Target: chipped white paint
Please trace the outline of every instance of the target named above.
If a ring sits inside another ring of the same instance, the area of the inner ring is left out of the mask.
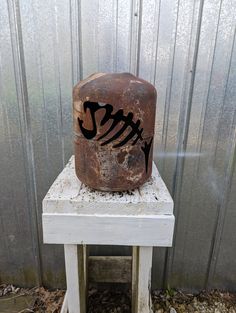
[[[173,214],[173,201],[154,163],[152,176],[149,181],[139,188],[129,192],[102,192],[93,190],[80,182],[75,173],[74,166],[74,157],[72,156],[67,165],[55,181],[48,192],[43,201],[43,213],[90,214],[105,214],[116,213],[127,215],[134,215],[143,214],[147,215],[160,214]]]
[[[83,313],[85,306],[80,304],[85,302],[84,296],[86,287],[81,273],[85,273],[85,264],[82,259],[82,268],[78,264],[77,244],[124,245],[138,246],[132,250],[138,253],[133,253],[132,272],[133,279],[132,286],[134,300],[133,305],[133,312],[138,313],[151,312],[150,294],[151,278],[152,246],[171,246],[174,227],[173,202],[154,164],[151,179],[140,188],[129,192],[100,192],[92,190],[82,184],[75,175],[74,166],[74,157],[72,157],[66,167],[54,182],[43,202],[43,227],[44,243],[65,244],[65,251],[67,283],[67,300],[69,313]]]

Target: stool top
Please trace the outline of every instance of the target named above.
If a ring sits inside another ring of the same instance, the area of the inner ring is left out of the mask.
[[[74,162],[74,157],[73,155],[63,170],[56,179],[50,188],[43,201],[43,213],[76,214],[99,214],[122,215],[146,215],[173,214],[173,201],[166,186],[159,173],[155,164],[153,164],[152,176],[144,185],[137,189],[125,192],[104,192],[93,190],[80,182],[75,173]]]

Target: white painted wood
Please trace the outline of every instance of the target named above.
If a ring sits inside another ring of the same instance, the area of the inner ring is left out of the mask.
[[[136,309],[135,313],[148,313],[148,312],[152,313],[151,292],[151,280],[152,258],[152,252],[153,248],[151,247],[146,247],[141,246],[139,247],[138,260],[138,282],[137,287],[136,304],[135,309]]]
[[[172,245],[172,241],[174,226],[174,215],[138,215],[134,216],[126,215],[89,215],[67,214],[50,214],[44,213],[43,217],[44,243],[71,244],[86,244],[109,245],[127,245],[131,246],[135,245],[150,246],[162,246],[166,247]]]
[[[64,298],[60,313],[68,313],[68,304],[67,297],[67,293],[66,291]]]
[[[67,295],[68,307],[69,313],[80,313],[80,294],[79,277],[78,260],[77,245],[66,245],[64,246],[65,256],[66,278],[67,284]]]
[[[173,201],[154,163],[153,164],[153,169],[152,176],[148,182],[138,189],[128,192],[101,192],[93,190],[81,183],[75,174],[74,163],[74,157],[73,155],[64,169],[54,182],[43,201],[43,213],[50,213],[83,214],[109,214],[132,215],[136,215],[173,214]]]

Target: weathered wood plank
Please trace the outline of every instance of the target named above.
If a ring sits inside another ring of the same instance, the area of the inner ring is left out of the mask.
[[[131,283],[131,270],[132,256],[90,256],[89,259],[88,268],[89,278],[89,282],[97,282],[97,283],[101,282],[114,283],[112,282],[121,283]]]

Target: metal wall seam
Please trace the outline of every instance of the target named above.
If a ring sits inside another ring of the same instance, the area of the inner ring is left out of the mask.
[[[64,129],[62,111],[62,98],[61,73],[60,66],[59,55],[58,24],[57,17],[58,17],[56,0],[55,1],[51,3],[53,4],[52,13],[53,11],[55,12],[54,17],[54,23],[55,27],[53,31],[54,32],[53,41],[53,48],[54,62],[55,80],[57,83],[57,94],[59,106],[58,111],[58,130],[59,139],[61,146],[62,167],[62,169],[65,165],[65,154],[64,145],[65,147],[64,138]]]
[[[155,50],[153,46],[152,55],[152,56],[154,60],[154,67],[151,68],[150,79],[150,83],[151,81],[154,86],[156,85],[156,80],[157,62],[158,47],[159,35],[160,18],[161,6],[161,0],[157,1],[156,0],[155,9],[155,16],[157,16],[156,28],[156,32],[154,32],[154,36],[156,36],[156,39],[154,40],[155,44]],[[157,4],[158,2],[158,6]]]
[[[219,26],[220,18],[222,3],[223,0],[220,0],[217,23],[215,34],[214,45],[212,59],[210,71],[209,81],[207,90],[206,101],[206,106],[207,106],[209,99],[210,90],[210,86],[212,78],[213,69],[215,57],[216,48],[218,32]],[[201,136],[199,148],[199,152],[201,153],[202,149],[203,138],[204,128],[206,116],[206,111],[204,113],[203,119],[201,132]],[[197,170],[197,174],[199,170],[199,164],[200,158],[198,158]],[[206,107],[204,108],[206,109]],[[200,129],[199,130],[200,132]]]
[[[135,75],[139,75],[139,65],[140,59],[139,61],[140,53],[141,28],[142,20],[142,0],[132,0],[131,16],[130,35],[131,35],[130,42],[130,62],[129,71]]]
[[[70,0],[70,17],[71,39],[71,57],[72,79],[72,86],[74,86],[78,81],[83,79],[83,73],[82,44],[82,40],[81,19],[82,19],[81,12],[81,0]]]
[[[174,65],[175,59],[175,50],[176,46],[177,30],[178,23],[179,5],[180,0],[177,0],[177,9],[175,19],[175,27],[173,31],[171,48],[170,61],[168,69],[168,80],[165,99],[165,103],[164,114],[162,131],[161,140],[161,150],[165,152],[166,150],[167,137],[168,125],[168,120],[170,108],[171,95],[173,76]],[[165,160],[163,158],[162,161],[158,164],[160,164],[160,168],[164,171],[165,164]]]
[[[47,162],[46,161],[47,171],[48,175],[49,173],[49,143],[47,126],[46,117],[46,104],[45,93],[44,80],[42,66],[42,53],[41,44],[40,40],[38,40],[34,39],[37,44],[37,60],[38,74],[40,86],[40,90],[42,95],[42,100],[41,104],[43,115],[42,123],[43,125],[43,133],[45,137],[46,158]],[[40,33],[40,29],[37,17],[36,9],[32,3],[32,13],[34,17],[34,27],[35,35]]]

